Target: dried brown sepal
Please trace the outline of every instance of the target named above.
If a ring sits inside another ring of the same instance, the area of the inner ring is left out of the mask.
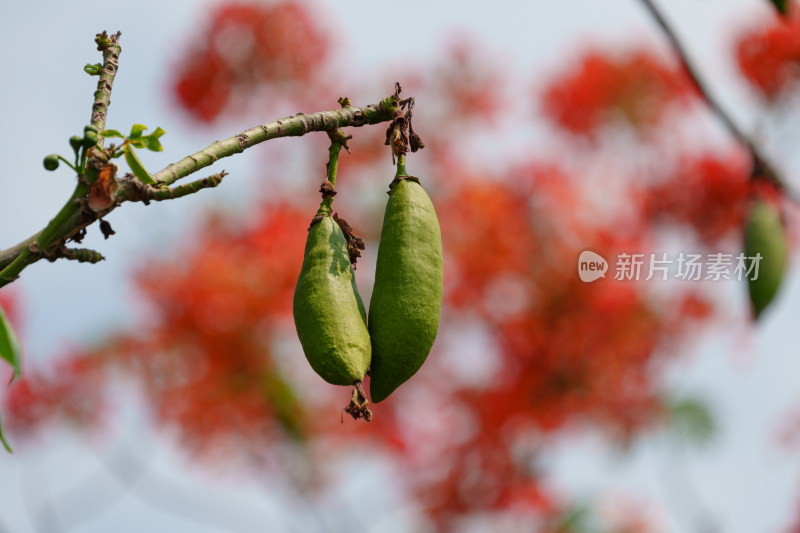
[[[369,422],[372,420],[372,412],[366,407],[369,403],[360,381],[355,383],[352,393],[350,403],[343,409],[355,420],[362,418]]]
[[[108,238],[116,233],[112,228],[109,222],[103,219],[104,220],[100,220],[99,227],[106,241]]]
[[[333,217],[341,229],[346,241],[351,264],[352,264],[354,269],[356,268],[357,259],[361,256],[361,251],[365,250],[365,245],[364,241],[353,233],[353,229],[346,220],[339,217],[338,213],[334,213]]]
[[[352,234],[352,228],[346,220],[338,216],[338,213],[334,213],[333,216],[334,219],[339,225],[346,238]]]
[[[391,146],[393,157],[398,157],[407,153],[409,149],[409,140],[407,130],[407,121],[405,116],[400,110],[396,110],[393,120],[387,129],[385,144]]]
[[[411,113],[411,109],[409,109],[408,114],[409,140],[410,148],[412,153],[416,152],[420,149],[424,149],[425,145],[421,138],[413,129]]]
[[[414,98],[399,99],[399,94],[401,90],[399,83],[396,83],[395,97],[398,98],[399,107],[396,111],[392,121],[387,129],[385,144],[391,146],[393,157],[394,158],[407,154],[409,150],[415,152],[425,146],[420,136],[414,132],[412,125],[412,112],[414,105]],[[405,114],[401,109],[406,109]]]
[[[415,132],[411,131],[410,136],[410,148],[412,153],[424,148],[425,146],[424,142],[421,139]]]
[[[87,234],[87,230],[85,228],[81,228],[75,235],[71,236],[68,240],[73,241],[77,243],[82,243],[82,242],[84,238]]]
[[[361,256],[361,251],[365,249],[365,245],[362,239],[355,236],[352,236],[351,242],[348,242],[348,251],[351,263],[354,269],[356,268],[357,259]]]

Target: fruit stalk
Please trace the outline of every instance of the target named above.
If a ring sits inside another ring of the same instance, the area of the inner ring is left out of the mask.
[[[296,329],[306,358],[316,373],[329,383],[336,385],[357,385],[364,379],[371,360],[371,346],[366,324],[366,311],[357,289],[347,240],[340,224],[331,214],[338,163],[338,156],[347,139],[341,131],[332,132],[326,176],[320,189],[323,199],[308,231],[303,263],[294,294],[293,312]]]

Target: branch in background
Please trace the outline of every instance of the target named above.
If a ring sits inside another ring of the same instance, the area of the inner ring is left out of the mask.
[[[774,7],[780,14],[785,16],[788,13],[790,0],[769,0]]]
[[[686,49],[671,26],[656,6],[653,0],[640,0],[653,17],[677,53],[685,70],[695,87],[717,117],[737,140],[747,148],[753,160],[753,168],[751,179],[766,179],[783,191],[786,196],[796,204],[800,205],[800,196],[790,189],[770,162],[753,140],[735,123],[730,115],[713,95],[702,81],[698,70],[691,61]]]
[[[229,533],[251,531],[253,523],[261,523],[272,517],[266,514],[263,509],[247,504],[234,503],[234,498],[227,501],[215,501],[215,506],[209,507],[208,498],[198,499],[168,477],[154,469],[152,464],[145,460],[132,447],[114,450],[98,458],[99,466],[71,487],[55,494],[47,493],[36,506],[27,501],[32,522],[38,526],[37,530],[45,533],[78,531],[126,498],[135,499],[138,503],[196,526],[203,526],[203,530],[216,530]],[[287,522],[279,531],[300,531]]]
[[[78,184],[68,201],[43,230],[7,250],[0,251],[0,287],[13,282],[25,268],[43,258],[100,259],[98,252],[70,251],[63,247],[68,240],[80,240],[88,226],[109,213],[125,201],[158,201],[179,198],[218,184],[226,173],[222,172],[181,186],[170,188],[165,187],[214,163],[219,159],[233,155],[262,142],[279,137],[301,136],[311,132],[333,132],[343,127],[371,125],[391,121],[400,100],[396,93],[375,105],[360,107],[349,105],[349,101],[340,109],[306,115],[302,113],[249,129],[227,139],[215,142],[209,146],[170,165],[151,176],[158,186],[145,186],[131,177],[111,178],[112,184],[109,207],[100,211],[91,210],[86,201],[93,186],[113,154],[111,150],[102,148],[103,142],[101,137],[93,150],[84,174],[78,176]],[[118,58],[121,51],[118,33],[110,36],[103,32],[94,39],[103,55],[103,64],[98,72],[100,77],[92,106],[92,124],[100,131],[104,130],[112,86],[118,67]]]

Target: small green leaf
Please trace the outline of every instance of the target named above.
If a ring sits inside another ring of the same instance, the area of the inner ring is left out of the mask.
[[[788,12],[789,0],[770,0],[775,7],[781,14],[786,15]]]
[[[2,425],[2,421],[0,418],[0,442],[9,454],[14,452],[6,440],[3,434]]]
[[[107,129],[100,132],[101,136],[105,138],[109,138],[113,137],[124,138],[123,134],[117,130],[113,129]]]
[[[102,69],[102,65],[99,63],[95,63],[97,64],[86,64],[83,68],[86,73],[93,76],[99,75]]]
[[[131,140],[136,140],[141,138],[143,133],[147,128],[147,126],[140,124],[134,124],[131,129],[130,133],[128,137]]]
[[[142,138],[141,138],[134,140],[128,139],[129,144],[134,147],[140,149],[145,148],[145,141],[142,140]]]
[[[149,150],[158,152],[163,151],[163,147],[158,139],[166,133],[162,128],[158,127],[154,132],[141,138],[144,143],[144,147]]]
[[[134,150],[129,143],[124,149],[124,156],[127,163],[134,175],[142,182],[153,185],[157,183],[155,181],[146,170],[142,162]]]
[[[0,357],[8,362],[14,370],[14,375],[11,382],[21,376],[21,349],[16,335],[1,306],[0,308]]]
[[[152,137],[157,139],[166,134],[166,131],[161,128],[162,127],[157,127],[155,131],[145,137]]]
[[[163,151],[163,148],[158,138],[154,138],[150,136],[143,138],[145,146],[145,148],[151,151],[158,152]]]

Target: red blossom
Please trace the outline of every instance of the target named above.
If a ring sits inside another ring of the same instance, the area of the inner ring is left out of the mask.
[[[655,126],[674,103],[686,103],[695,93],[691,82],[681,69],[668,65],[661,59],[647,52],[638,51],[617,57],[590,51],[566,72],[555,78],[547,85],[543,93],[542,106],[543,113],[557,125],[572,133],[592,137],[612,119],[622,120],[636,130]]]
[[[685,225],[696,233],[702,243],[711,246],[733,233],[742,231],[751,190],[750,177],[750,163],[738,154],[727,158],[709,157],[688,160],[679,167],[676,173],[662,183],[647,189],[642,201],[643,217],[652,222],[669,222]]]
[[[179,64],[174,82],[174,91],[180,105],[195,119],[206,122],[214,121],[231,103],[241,104],[254,94],[255,89],[287,87],[296,93],[308,85],[326,58],[328,39],[317,27],[306,6],[292,2],[265,4],[232,2],[223,4],[211,13],[206,30],[194,40]]]
[[[22,377],[9,388],[5,397],[4,414],[7,410],[9,427],[20,433],[32,432],[45,423],[54,421],[61,422],[65,421],[82,426],[94,426],[99,422],[105,406],[105,384],[106,380],[102,367],[102,361],[83,353],[75,353],[49,364],[47,372],[37,369],[26,369]]]
[[[180,428],[187,445],[200,452],[212,450],[220,440],[234,439],[241,445],[255,449],[284,434],[298,439],[303,436],[305,414],[299,396],[273,357],[270,339],[277,330],[275,324],[284,323],[291,312],[292,295],[302,259],[305,236],[310,216],[286,206],[267,206],[261,219],[245,231],[235,232],[209,224],[195,247],[184,252],[180,260],[149,264],[138,276],[140,290],[152,306],[153,328],[111,348],[122,354],[124,364],[136,372],[142,380],[159,422]]]
[[[741,71],[749,82],[766,98],[775,99],[800,80],[800,16],[795,8],[789,17],[778,17],[763,26],[756,27],[741,36],[736,47],[736,58]]]

